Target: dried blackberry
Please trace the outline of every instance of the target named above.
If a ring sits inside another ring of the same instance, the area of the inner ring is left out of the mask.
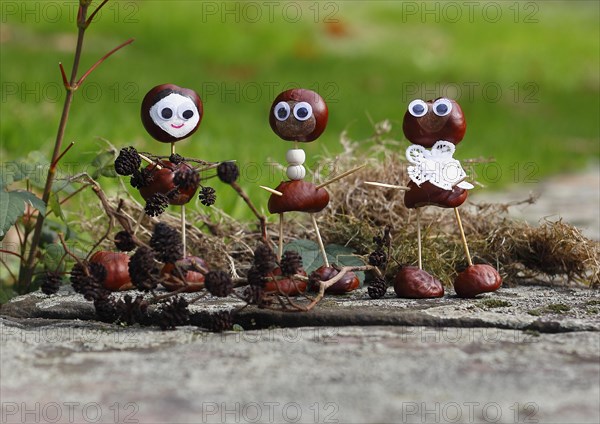
[[[265,244],[259,245],[254,252],[254,264],[259,271],[263,274],[263,276],[273,271],[277,266],[277,259],[274,253],[270,247]]]
[[[254,287],[259,287],[264,288],[266,282],[265,282],[263,273],[255,266],[252,266],[249,270],[247,274],[247,280],[250,285]]]
[[[379,277],[374,277],[370,282],[368,289],[368,294],[371,298],[376,299],[382,298],[386,294],[387,290],[387,283],[383,278]]]
[[[202,204],[206,206],[212,206],[216,201],[216,192],[214,188],[210,187],[205,187],[203,186],[199,194],[199,199]]]
[[[372,252],[369,256],[368,260],[370,265],[378,267],[385,267],[387,264],[388,258],[387,260],[387,255],[384,251],[383,249],[378,249]]]
[[[139,168],[141,164],[141,159],[136,149],[132,146],[121,149],[119,154],[114,163],[115,171],[120,175],[126,176],[134,174]]]
[[[184,161],[184,157],[176,153],[174,153],[169,156],[169,161],[176,165]]]
[[[140,171],[136,170],[132,175],[130,182],[131,186],[138,189],[146,187],[151,183],[153,179],[153,175],[152,170],[145,168]]]
[[[133,285],[140,290],[145,291],[154,290],[159,282],[158,280],[159,271],[155,259],[154,252],[148,248],[143,246],[138,248],[130,260],[128,268]]]
[[[214,296],[219,297],[226,297],[233,292],[234,285],[229,274],[223,271],[218,270],[208,272],[205,277],[205,286],[208,291]]]
[[[160,193],[155,193],[146,201],[145,212],[148,216],[158,216],[162,214],[169,205],[169,199],[167,195]]]
[[[98,319],[103,322],[109,323],[113,323],[117,320],[118,316],[117,308],[116,303],[110,293],[106,292],[101,296],[94,300],[94,306],[96,313]]]
[[[115,234],[114,241],[115,245],[118,250],[126,252],[134,250],[136,247],[136,243],[135,243],[132,235],[128,232],[123,230]]]
[[[200,180],[200,176],[199,172],[190,168],[184,167],[176,172],[175,171],[173,181],[175,185],[184,190],[189,189],[194,189],[199,186]]]
[[[145,301],[143,296],[139,295],[134,299],[128,294],[123,297],[123,298],[116,302],[116,311],[118,315],[118,321],[130,325],[147,321],[147,315],[148,303]]]
[[[284,252],[280,262],[280,267],[283,275],[288,276],[294,275],[299,272],[302,267],[302,257],[298,252],[289,250],[289,251]]]
[[[43,274],[41,278],[41,285],[40,287],[42,292],[47,295],[51,295],[56,293],[59,289],[62,282],[62,278],[60,273],[56,272],[48,271]]]
[[[150,240],[150,245],[155,252],[158,260],[164,263],[173,263],[182,258],[183,254],[183,247],[181,234],[175,228],[163,223],[159,223],[155,225],[153,234]]]
[[[176,326],[184,325],[189,322],[189,317],[188,302],[182,297],[177,296],[166,301],[162,306],[159,312],[158,323],[163,330],[171,329],[175,329]]]
[[[205,321],[205,325],[208,330],[212,332],[221,332],[231,330],[233,327],[235,314],[231,311],[219,311],[209,315]]]
[[[235,162],[223,162],[218,165],[217,170],[217,174],[221,181],[225,183],[230,184],[236,181],[239,176],[239,170]]]
[[[104,287],[103,283],[106,276],[106,269],[102,264],[96,263],[90,263],[85,261],[80,263],[75,264],[72,269],[70,279],[73,289],[78,293],[82,294],[86,300],[91,301],[95,300],[105,295],[109,291]]]

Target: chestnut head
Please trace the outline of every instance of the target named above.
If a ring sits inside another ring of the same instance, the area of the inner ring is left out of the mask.
[[[455,101],[445,98],[439,98],[435,100],[424,101],[419,99],[411,101],[404,116],[403,125],[403,131],[405,136],[411,143],[420,145],[427,148],[432,147],[438,140],[444,140],[452,143],[456,145],[463,139],[466,129],[466,122],[461,108]]]
[[[283,139],[289,141],[310,142],[315,140],[324,132],[328,118],[328,109],[326,103],[319,94],[313,91],[304,89],[292,89],[283,92],[278,95],[271,106],[269,120],[271,127],[276,134]]]
[[[148,133],[157,141],[167,143],[176,142],[189,136],[197,130],[203,115],[203,106],[199,95],[193,90],[176,86],[172,84],[162,84],[151,89],[144,97],[141,108],[141,120]]]

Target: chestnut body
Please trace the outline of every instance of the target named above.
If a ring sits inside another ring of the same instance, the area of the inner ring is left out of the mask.
[[[186,169],[192,169],[187,163],[183,162],[176,165],[169,161],[165,161],[160,164],[164,167],[160,169],[155,169],[155,165],[148,165],[146,169],[152,171],[152,179],[148,185],[139,189],[141,196],[146,200],[156,193],[160,193],[166,195],[172,193],[177,188],[174,182],[174,173],[179,170]],[[183,205],[189,202],[195,196],[198,186],[185,189],[178,189],[177,193],[169,198],[170,205]]]
[[[325,290],[325,293],[330,294],[345,294],[355,290],[359,287],[360,281],[354,272],[347,272],[341,279]],[[329,280],[336,276],[339,272],[336,268],[323,265],[313,272],[310,277],[313,282]],[[311,289],[318,290],[318,285],[314,283]]]
[[[329,193],[323,188],[317,188],[314,184],[301,180],[285,181],[280,183],[276,190],[282,192],[282,196],[272,194],[269,199],[268,206],[269,213],[281,213],[294,211],[311,213],[315,213],[324,209],[329,204]]]
[[[455,187],[450,191],[435,186],[427,181],[423,183],[419,186],[411,180],[408,184],[409,189],[405,194],[404,203],[407,208],[416,208],[431,205],[443,208],[456,208],[464,203],[468,196],[468,191],[459,187]]]
[[[169,291],[173,291],[178,289],[181,287],[181,283],[173,275],[175,272],[175,265],[171,263],[167,263],[162,267],[160,274],[163,278],[162,285]],[[200,272],[190,270],[185,273],[185,277],[188,287],[184,292],[194,292],[202,290],[204,287],[205,275]],[[191,265],[193,262],[208,271],[208,268],[205,261],[198,257],[190,256],[182,260],[178,261],[178,266],[184,268]]]
[[[277,292],[284,295],[296,296],[297,295],[305,292],[307,288],[307,284],[306,281],[292,278],[294,277],[290,277],[277,281],[277,284],[273,281],[267,281],[264,288],[265,292]],[[276,268],[272,271],[271,275],[277,277],[282,275],[282,272],[280,268]],[[296,273],[305,277],[307,276],[306,272],[302,268]]]

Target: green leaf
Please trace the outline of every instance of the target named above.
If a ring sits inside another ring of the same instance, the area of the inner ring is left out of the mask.
[[[12,191],[8,193],[12,196],[15,196],[22,199],[24,203],[25,202],[30,204],[34,208],[39,211],[44,216],[46,212],[46,206],[42,200],[34,194],[30,192],[21,190],[16,191]]]
[[[66,218],[63,212],[59,201],[58,196],[56,193],[52,193],[50,196],[49,200],[49,204],[50,208],[56,217],[60,218],[64,223],[66,219]]]
[[[41,200],[32,193],[25,191],[12,191],[8,192],[4,190],[0,190],[0,241],[5,237],[6,233],[25,212],[26,203],[39,210],[43,215],[45,212],[45,206]]]
[[[111,150],[110,151],[106,151],[102,153],[95,157],[92,162],[92,166],[96,167],[97,168],[102,169],[110,165],[114,164],[114,160],[116,159],[115,152]]]
[[[12,289],[12,288],[0,285],[0,304],[4,304],[8,302],[9,300],[18,295],[19,294]]]
[[[302,239],[292,241],[284,246],[284,251],[291,250],[298,252],[302,257],[304,270],[309,274],[324,264],[320,249],[316,242],[309,240]],[[354,252],[351,248],[335,244],[331,244],[324,247],[330,264],[336,264],[342,266],[361,266],[365,264]],[[361,283],[364,281],[364,272],[355,272]]]

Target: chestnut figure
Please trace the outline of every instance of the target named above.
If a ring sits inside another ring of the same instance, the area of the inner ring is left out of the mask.
[[[453,99],[439,98],[435,100],[424,101],[419,98],[410,102],[403,118],[403,130],[406,138],[413,144],[406,149],[406,157],[410,164],[407,170],[410,180],[407,187],[394,186],[407,191],[404,197],[404,203],[407,208],[416,209],[418,248],[418,267],[405,267],[396,275],[395,288],[398,297],[437,297],[443,295],[443,288],[439,281],[422,269],[420,208],[429,205],[445,208],[453,208],[469,268],[456,279],[455,287],[460,296],[471,296],[488,290],[495,290],[501,285],[501,278],[494,268],[487,265],[473,265],[458,209],[468,197],[468,190],[474,186],[466,181],[466,174],[459,161],[453,158],[456,147],[463,139],[466,131],[466,121],[461,107]],[[383,184],[368,182],[374,185]]]
[[[292,276],[276,281],[267,281],[264,288],[265,292],[276,292],[284,295],[295,296],[305,292],[307,288],[307,284],[306,281],[296,279]],[[276,267],[271,273],[270,276],[275,277],[279,277],[282,275],[282,271],[280,267]],[[303,269],[299,269],[296,274],[306,277],[307,275]]]
[[[325,208],[329,202],[329,193],[323,188],[318,188],[313,184],[305,181],[298,180],[292,181],[281,182],[276,190],[284,194],[281,196],[273,195],[269,197],[268,207],[269,213],[281,213],[295,211],[313,213],[319,212]]]
[[[199,96],[194,90],[183,88],[173,84],[161,84],[151,89],[144,97],[141,108],[141,120],[148,133],[159,142],[168,143],[174,143],[190,136],[197,130],[203,115],[203,105]]]
[[[355,290],[359,287],[360,281],[354,272],[348,272],[343,275],[341,279],[326,289],[325,293],[330,294],[345,294]],[[339,270],[331,266],[327,266],[323,265],[311,273],[310,279],[311,281],[311,289],[318,290],[318,281],[326,281],[335,277],[339,272]]]
[[[272,130],[281,138],[288,141],[311,142],[315,140],[322,134],[326,127],[328,119],[328,109],[326,103],[319,94],[313,91],[304,89],[290,89],[279,94],[274,101],[270,110],[269,120]]]

